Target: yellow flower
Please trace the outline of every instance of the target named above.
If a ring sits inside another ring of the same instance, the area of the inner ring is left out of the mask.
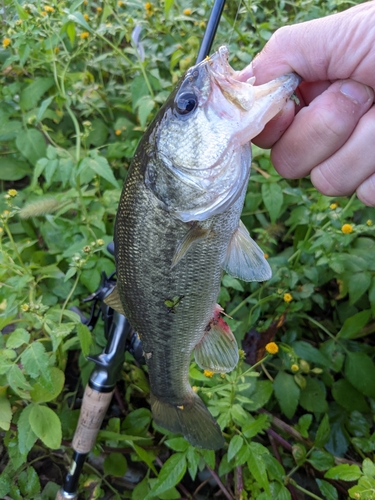
[[[28,304],[24,303],[26,304],[22,304],[21,306],[21,310],[25,312],[27,312],[29,309],[30,308]]]
[[[152,8],[152,4],[149,2],[148,1],[145,5],[145,9],[147,10],[151,10]]]
[[[45,7],[44,5],[44,10],[47,12],[54,12],[55,9],[52,7],[48,5],[46,5]]]
[[[269,254],[268,253],[264,253],[264,258],[267,259],[269,258]]]
[[[333,203],[331,204],[330,205],[330,209],[335,210],[338,206],[338,204],[337,203]]]
[[[4,38],[2,44],[4,49],[10,45],[11,43],[11,39],[9,38]]]
[[[89,19],[89,16],[86,12],[83,16],[86,21],[90,20]]]
[[[99,14],[100,13],[103,11],[102,7],[97,7],[96,10]]]
[[[276,343],[275,342],[271,342],[267,344],[266,344],[265,348],[268,353],[272,354],[276,354],[279,350],[279,349]]]
[[[47,12],[46,11],[42,11],[41,14],[41,15],[45,17],[46,15],[47,17]]]
[[[84,0],[83,3],[84,5],[88,5],[88,0]]]
[[[87,39],[89,36],[89,32],[85,31],[87,32],[84,32],[80,34],[80,38],[85,39]]]
[[[288,303],[292,301],[293,300],[293,296],[289,293],[284,293],[283,300]]]
[[[101,246],[105,244],[105,243],[103,239],[99,239],[95,242],[99,245],[101,245]]]
[[[6,217],[7,216],[11,213],[10,212],[9,210],[4,210],[2,215]]]
[[[291,369],[293,372],[297,372],[299,370],[299,366],[297,364],[293,364],[291,365]]]
[[[191,15],[192,11],[190,8],[187,8],[183,10],[183,14],[187,16]]]
[[[22,23],[23,21],[19,19],[15,21],[15,24],[18,26],[22,25]]]
[[[13,189],[9,189],[8,191],[8,195],[12,197],[18,196],[16,195],[18,194],[17,190]]]
[[[117,136],[121,135],[122,131],[121,129],[116,129],[115,131],[115,135],[117,135]]]
[[[208,370],[204,370],[204,375],[209,378],[212,378],[214,374],[214,372]]]
[[[55,47],[54,50],[54,51],[56,54],[60,52],[60,48],[59,47]]]
[[[366,223],[368,226],[372,226],[373,225],[373,221],[370,219],[369,220],[368,219]]]
[[[83,250],[85,253],[89,253],[91,250],[90,246],[86,245],[83,249]]]
[[[120,1],[118,1],[117,5],[119,6],[117,7],[122,7],[124,4],[124,2]]]
[[[341,231],[345,234],[349,234],[353,232],[353,226],[350,224],[344,224],[341,229]]]

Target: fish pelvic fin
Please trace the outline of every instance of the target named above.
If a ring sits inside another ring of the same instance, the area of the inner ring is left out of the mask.
[[[251,237],[245,225],[240,221],[238,228],[233,234],[227,250],[227,254],[223,265],[223,269],[232,276],[245,281],[257,281],[262,282],[270,279],[272,275],[272,271],[269,264],[265,258],[264,253],[257,244]]]
[[[125,316],[125,315],[119,294],[118,288],[116,285],[113,290],[105,297],[104,301],[106,305],[107,305],[119,313]]]
[[[237,342],[230,328],[221,316],[223,309],[216,303],[212,318],[206,328],[203,336],[201,340],[196,346],[194,350],[195,361],[202,369],[220,373],[225,373],[233,370],[237,365],[239,358],[238,347]]]
[[[181,433],[190,444],[198,448],[206,449],[217,450],[223,447],[225,442],[219,426],[206,407],[201,399],[191,390],[187,402],[186,400],[177,405],[173,405],[162,401],[156,397],[151,392],[151,407],[155,423],[160,426],[174,433]]]

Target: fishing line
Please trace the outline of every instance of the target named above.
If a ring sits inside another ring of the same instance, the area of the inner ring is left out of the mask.
[[[240,12],[242,1],[243,0],[239,0],[238,5],[238,6],[235,17],[233,22],[232,29],[230,33],[230,35],[229,39],[227,43],[227,44],[229,48],[233,35],[233,34],[235,30],[235,26]]]

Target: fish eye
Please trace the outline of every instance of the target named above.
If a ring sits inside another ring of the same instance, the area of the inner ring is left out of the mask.
[[[176,109],[179,114],[184,115],[190,113],[196,109],[197,105],[197,98],[195,94],[188,92],[190,93],[184,93],[179,96],[176,102]]]

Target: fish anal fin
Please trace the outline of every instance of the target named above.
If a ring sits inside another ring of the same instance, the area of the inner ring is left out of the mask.
[[[115,286],[111,293],[110,293],[105,297],[104,301],[106,305],[107,305],[119,313],[125,316],[125,315],[119,294],[117,285]]]
[[[223,447],[225,442],[219,426],[206,407],[201,399],[191,390],[187,397],[182,401],[175,405],[168,403],[162,401],[151,393],[151,407],[155,423],[161,427],[175,433],[181,433],[188,442],[194,446],[199,448],[217,450]]]
[[[203,336],[201,340],[196,346],[194,350],[195,359],[197,363],[201,368],[220,373],[225,373],[234,369],[238,362],[239,358],[238,348],[236,340],[229,326],[220,315],[223,310],[219,305],[216,305],[212,318],[206,328]]]
[[[265,258],[263,252],[251,237],[245,225],[240,221],[238,228],[233,234],[227,250],[226,258],[223,265],[223,269],[232,276],[245,281],[257,281],[261,282],[271,279],[272,272],[269,264]]]
[[[172,260],[171,268],[173,268],[186,254],[192,246],[197,242],[203,239],[207,238],[210,233],[210,229],[205,229],[201,227],[197,224],[193,224],[193,225],[187,232],[183,239],[179,242]]]

